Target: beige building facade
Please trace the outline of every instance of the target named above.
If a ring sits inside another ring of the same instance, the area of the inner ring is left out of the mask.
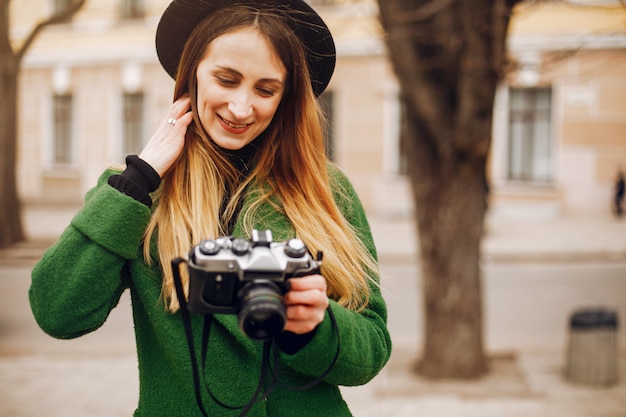
[[[614,183],[618,170],[626,169],[626,10],[619,2],[595,1],[580,1],[578,5],[571,2],[548,2],[530,7],[524,4],[516,10],[510,27],[509,50],[517,65],[499,90],[494,109],[494,130],[491,160],[492,198],[493,215],[518,216],[611,215]]]
[[[592,6],[572,7],[562,3],[518,7],[512,20],[509,48],[516,66],[499,88],[494,108],[493,142],[489,170],[491,196],[490,215],[508,217],[547,217],[567,214],[610,215],[613,181],[617,170],[626,166],[626,13],[617,2],[588,1]],[[26,204],[57,203],[78,204],[106,166],[122,163],[126,154],[138,153],[162,118],[172,99],[173,82],[159,66],[154,49],[154,34],[158,20],[169,0],[89,0],[84,9],[69,23],[47,28],[25,58],[20,82],[19,125],[19,189]],[[398,86],[385,51],[383,32],[378,22],[375,0],[320,0],[311,2],[328,23],[337,43],[338,59],[335,75],[323,100],[331,121],[332,157],[352,179],[370,215],[407,216],[412,212],[410,190],[402,171],[398,141],[401,109]],[[62,0],[22,0],[11,3],[12,37],[18,45],[35,22],[53,11]]]

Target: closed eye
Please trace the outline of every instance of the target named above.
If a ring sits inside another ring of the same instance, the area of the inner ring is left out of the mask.
[[[265,97],[271,97],[281,92],[283,87],[283,82],[278,80],[270,79],[260,80],[257,84],[257,90],[259,94]]]
[[[271,97],[275,95],[276,93],[277,92],[273,89],[263,88],[257,88],[257,90],[261,96],[267,97]]]
[[[237,85],[238,81],[234,79],[220,76],[218,76],[216,74],[215,78],[219,84],[220,84],[227,87],[232,87]]]

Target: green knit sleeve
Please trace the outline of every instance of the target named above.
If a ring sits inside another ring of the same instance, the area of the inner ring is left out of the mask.
[[[106,180],[113,172],[108,170],[100,179],[97,187],[88,192],[84,206],[76,215],[57,242],[47,250],[33,270],[29,296],[32,311],[38,324],[45,332],[56,338],[75,338],[98,328],[104,323],[110,312],[117,304],[127,284],[123,278],[128,260],[137,257],[144,231],[150,217],[150,209],[106,184]]]
[[[391,340],[387,327],[387,308],[378,285],[372,283],[370,287],[371,291],[369,302],[365,309],[359,312],[351,311],[332,301],[329,304],[336,322],[332,321],[328,312],[325,319],[320,325],[313,339],[297,353],[292,355],[282,353],[281,360],[299,373],[314,379],[330,366],[338,351],[338,359],[324,381],[337,385],[361,385],[367,383],[379,373],[387,362],[391,353]],[[375,245],[365,213],[359,198],[349,181],[337,168],[331,167],[329,173],[336,189],[336,200],[345,217],[357,231],[365,246],[376,260]],[[379,280],[379,276],[373,276],[375,281]]]

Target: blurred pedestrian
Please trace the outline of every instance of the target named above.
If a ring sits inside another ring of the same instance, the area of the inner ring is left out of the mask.
[[[614,212],[617,217],[621,218],[623,214],[623,204],[625,189],[625,183],[624,174],[622,170],[620,169],[617,174],[615,183],[614,188]]]

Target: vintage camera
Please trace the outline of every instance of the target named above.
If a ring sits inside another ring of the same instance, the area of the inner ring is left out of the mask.
[[[255,340],[270,340],[282,332],[287,321],[283,298],[289,279],[302,276],[318,273],[321,265],[321,251],[314,260],[301,239],[293,239],[280,243],[272,241],[271,230],[262,231],[253,230],[250,240],[226,237],[204,241],[193,247],[189,258],[188,267],[190,280],[188,309],[193,312],[207,314],[214,313],[237,314],[240,328],[245,335]]]

